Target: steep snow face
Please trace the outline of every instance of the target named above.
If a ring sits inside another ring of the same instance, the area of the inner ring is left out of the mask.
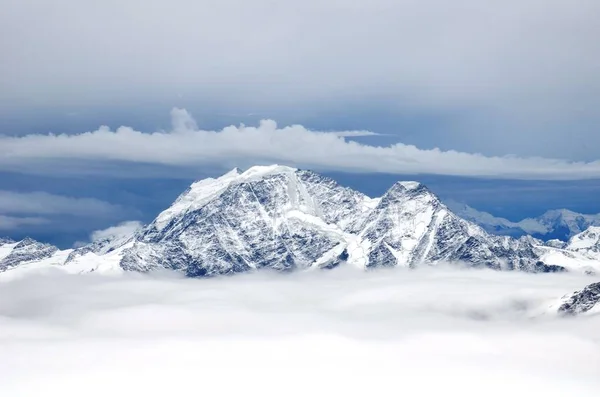
[[[500,270],[550,271],[563,270],[560,266],[544,266],[539,260],[536,248],[540,241],[525,238],[517,240],[507,237],[491,236],[479,227],[458,217],[440,202],[438,198],[423,185],[416,186],[412,184],[396,183],[382,198],[379,204],[371,213],[367,219],[361,234],[369,243],[369,256],[368,267],[385,266],[401,266],[414,267],[423,264],[433,264],[444,261],[449,262],[462,262],[472,265],[489,267]]]
[[[187,212],[200,208],[205,204],[225,190],[229,185],[233,181],[240,175],[239,169],[235,168],[217,179],[209,178],[198,181],[192,184],[188,190],[181,194],[171,206],[160,214],[154,221],[154,225],[157,230],[162,230],[174,219],[181,216]]]
[[[379,199],[372,199],[361,193],[341,186],[331,179],[317,174],[311,171],[297,171],[296,174],[301,186],[305,189],[305,195],[312,203],[314,209],[315,207],[315,215],[323,219],[326,223],[338,225],[342,230],[350,232],[357,232],[361,225],[362,221],[367,213],[377,206]]]
[[[426,256],[429,248],[429,241],[432,230],[436,228],[446,215],[446,211],[437,198],[421,185],[410,182],[398,182],[386,192],[377,205],[366,218],[361,228],[360,237],[364,241],[363,246],[367,247],[368,262],[366,267],[383,266],[411,266]],[[423,241],[427,247],[422,247]]]
[[[334,265],[341,260],[337,256],[322,262],[325,254],[333,252],[335,247],[342,248],[339,256],[343,257],[343,247],[348,244],[344,236],[361,224],[362,217],[368,210],[369,198],[359,193],[340,186],[334,181],[311,172],[280,166],[253,167],[242,173],[228,173],[226,177],[204,183],[198,182],[174,203],[175,208],[163,212],[156,221],[143,230],[132,248],[125,251],[122,266],[128,270],[148,270],[159,267],[165,267],[181,271],[190,276],[199,276],[240,272],[254,269],[269,268],[277,270],[287,270],[312,267],[316,261],[322,265]],[[194,186],[208,186],[213,186],[209,194],[198,194]],[[170,220],[165,223],[163,214],[168,214]]]

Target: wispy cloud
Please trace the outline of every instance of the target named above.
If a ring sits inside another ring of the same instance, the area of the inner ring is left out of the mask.
[[[28,214],[51,215],[68,215],[90,217],[102,217],[123,212],[124,210],[121,206],[112,204],[104,201],[93,198],[87,198],[71,197],[52,194],[45,192],[20,192],[0,190],[0,213],[9,214]]]
[[[364,137],[375,136],[379,136],[384,135],[370,131],[342,131],[338,132],[334,131],[332,132],[327,132],[327,133],[335,135],[339,137]]]
[[[41,217],[20,217],[1,215],[0,213],[0,230],[5,230],[10,231],[26,227],[41,225],[49,223],[49,220]]]
[[[182,109],[172,109],[172,132],[143,133],[129,127],[121,127],[114,131],[106,127],[90,132],[73,135],[28,135],[20,137],[0,137],[0,169],[17,169],[38,171],[50,169],[57,160],[62,166],[53,170],[58,173],[71,161],[79,161],[77,171],[85,173],[86,162],[93,161],[142,163],[186,167],[205,165],[236,164],[241,166],[277,162],[318,169],[361,172],[376,172],[417,174],[421,173],[498,178],[544,179],[583,179],[600,177],[600,161],[581,162],[535,157],[519,157],[513,156],[491,157],[480,154],[436,149],[420,149],[414,146],[398,143],[387,146],[375,146],[343,139],[347,136],[365,135],[363,131],[346,131],[330,132],[314,131],[299,125],[280,127],[272,120],[263,120],[258,127],[230,126],[218,131],[202,131],[188,112]],[[106,210],[106,204],[85,200],[76,202]],[[35,199],[37,205],[44,200]]]

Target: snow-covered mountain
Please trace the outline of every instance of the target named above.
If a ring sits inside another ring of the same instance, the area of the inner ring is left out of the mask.
[[[40,260],[21,261],[19,267],[34,268],[50,263],[70,272],[101,271],[146,271],[158,269],[172,269],[191,277],[228,274],[265,269],[284,271],[352,266],[364,269],[399,266],[412,267],[452,262],[503,270],[520,270],[534,272],[573,270],[592,271],[600,268],[600,258],[594,257],[593,244],[584,244],[594,239],[593,230],[562,246],[545,245],[542,241],[526,236],[518,239],[490,234],[477,225],[456,215],[423,185],[417,182],[397,182],[380,198],[370,198],[361,193],[339,185],[333,180],[310,171],[275,165],[253,167],[244,172],[235,169],[218,178],[209,178],[195,182],[167,209],[148,225],[128,236],[111,237],[75,250],[60,251],[40,250]]]
[[[24,263],[40,261],[51,257],[57,252],[59,251],[57,247],[39,242],[30,238],[26,238],[18,242],[8,239],[0,239],[0,272],[13,268]]]
[[[495,216],[489,213],[477,210],[465,204],[459,203],[448,199],[445,203],[449,208],[459,216],[465,219],[477,224],[483,228],[489,233],[501,235],[509,235],[515,237],[526,235],[531,235],[537,238],[548,240],[553,239],[566,240],[575,235],[584,231],[592,226],[600,226],[600,214],[583,214],[574,212],[566,209],[550,210],[538,217],[524,219],[518,222],[513,222],[507,219]]]
[[[117,226],[98,232],[92,233],[93,241],[90,243],[73,250],[69,254],[66,261],[68,263],[74,261],[78,258],[90,253],[91,253],[101,256],[109,253],[133,240],[135,232],[142,226],[137,222],[133,222],[125,222]]]

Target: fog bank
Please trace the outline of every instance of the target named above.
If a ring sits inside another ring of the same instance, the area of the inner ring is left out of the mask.
[[[589,277],[569,274],[528,274],[482,270],[462,270],[442,268],[411,271],[400,269],[363,273],[352,269],[284,275],[262,273],[203,280],[178,278],[168,274],[148,276],[132,274],[116,277],[89,275],[69,276],[53,272],[16,279],[0,278],[0,395],[12,396],[199,395],[344,395],[397,395],[400,391],[418,395],[503,395],[595,396],[600,388],[600,315],[560,318],[551,312],[559,297],[596,280]]]

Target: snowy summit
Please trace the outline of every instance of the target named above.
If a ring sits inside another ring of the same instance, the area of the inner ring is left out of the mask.
[[[195,182],[150,224],[130,234],[107,238],[76,250],[61,251],[54,247],[31,241],[0,243],[0,270],[22,270],[52,266],[71,272],[98,271],[102,272],[147,271],[158,269],[174,270],[191,277],[199,277],[267,269],[285,271],[352,266],[364,269],[380,267],[415,267],[450,262],[502,270],[518,270],[530,272],[550,272],[570,270],[593,273],[600,268],[600,259],[597,229],[593,228],[575,236],[567,243],[548,243],[526,236],[518,239],[490,234],[479,226],[456,215],[422,184],[410,181],[395,183],[381,198],[371,198],[359,192],[339,185],[336,181],[313,172],[279,165],[252,167],[243,172],[236,168],[218,178],[209,178]]]

